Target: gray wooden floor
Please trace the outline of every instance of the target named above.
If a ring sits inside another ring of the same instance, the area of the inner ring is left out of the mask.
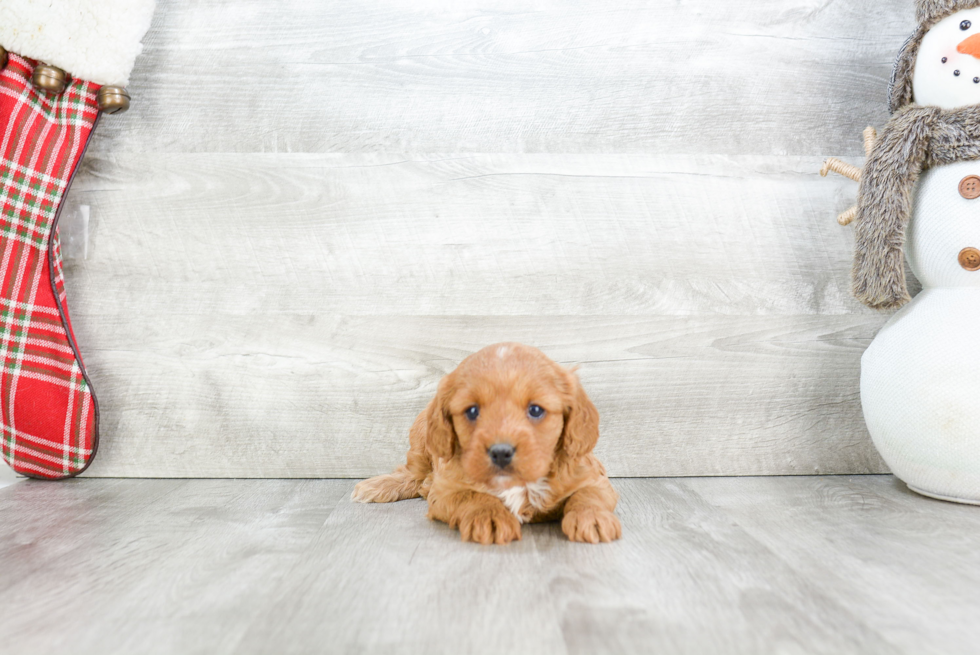
[[[503,548],[463,544],[449,528],[426,520],[423,501],[367,506],[348,501],[353,480],[79,480],[58,484],[19,482],[0,491],[0,653],[150,653],[478,653],[973,653],[980,638],[980,548],[980,509],[920,498],[890,476],[617,480],[625,539],[604,547],[568,543],[554,524],[527,527],[522,541]]]

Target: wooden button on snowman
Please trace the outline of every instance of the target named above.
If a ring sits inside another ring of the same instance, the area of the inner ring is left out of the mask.
[[[917,5],[918,29],[906,43],[896,63],[890,91],[892,119],[874,141],[860,179],[858,207],[853,214],[856,227],[853,289],[857,298],[871,307],[883,309],[901,308],[881,330],[862,357],[861,398],[866,422],[874,443],[893,472],[919,494],[980,505],[980,1],[920,0]],[[904,258],[924,288],[914,299],[909,299],[904,272]]]

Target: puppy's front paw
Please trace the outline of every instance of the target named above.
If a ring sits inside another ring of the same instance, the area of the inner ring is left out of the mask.
[[[353,501],[363,503],[387,503],[418,496],[418,483],[406,475],[397,473],[378,476],[359,482],[355,487],[351,497]]]
[[[622,533],[621,523],[614,513],[604,509],[585,509],[566,513],[562,521],[562,530],[571,541],[592,543],[609,542],[619,539]]]
[[[502,507],[498,508],[481,508],[466,514],[460,518],[458,525],[462,540],[476,542],[484,545],[497,544],[502,545],[521,538],[521,524],[514,515]]]

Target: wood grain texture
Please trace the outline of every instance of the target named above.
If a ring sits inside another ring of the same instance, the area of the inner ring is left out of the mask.
[[[492,3],[383,0],[356,2],[297,0],[223,0],[204,3],[182,0],[160,4],[131,80],[134,104],[129,117],[105,124],[98,152],[320,152],[615,153],[861,155],[860,132],[868,123],[881,124],[886,118],[886,88],[895,55],[914,25],[912,4],[907,0],[828,2],[824,0],[702,0],[698,2],[623,0],[613,3],[590,0],[510,0]]]
[[[600,451],[614,475],[673,475],[876,472],[884,470],[864,431],[857,394],[858,358],[884,319],[849,299],[847,270],[851,235],[819,211],[853,188],[817,177],[818,159],[802,158],[480,156],[410,161],[381,155],[202,155],[91,159],[73,195],[93,208],[89,259],[68,262],[78,332],[102,405],[106,440],[90,475],[183,476],[362,476],[390,469],[405,453],[407,427],[433,392],[438,379],[470,352],[499,340],[535,343],[564,363],[577,363],[605,421]]]
[[[0,652],[147,653],[463,653],[810,653],[973,653],[980,634],[974,615],[980,598],[975,534],[980,522],[976,509],[917,497],[890,476],[615,480],[625,538],[613,544],[592,546],[567,542],[556,523],[524,526],[522,540],[501,548],[460,543],[457,532],[425,518],[425,502],[417,500],[385,505],[358,505],[348,499],[353,481],[249,481],[81,480],[57,485],[24,482],[0,491],[0,582]]]
[[[980,602],[980,557],[970,544],[980,525],[980,512],[971,506],[925,502],[896,479],[855,477],[846,479],[802,478],[794,485],[785,485],[776,480],[759,478],[743,488],[723,479],[690,481],[690,487],[714,507],[724,510],[740,527],[826,593],[846,586],[852,590],[837,599],[846,612],[861,617],[862,623],[900,651],[927,653],[964,653],[963,637],[973,629],[964,627],[974,621]],[[958,578],[957,584],[937,588],[936,580]],[[894,594],[879,594],[882,583],[897,590]]]
[[[210,330],[212,317],[184,318],[155,327],[123,319],[108,323],[111,344],[92,352],[92,376],[101,392],[105,439],[91,475],[206,477],[355,477],[386,471],[403,462],[409,426],[434,393],[439,378],[482,343],[511,340],[540,344],[550,356],[567,365],[580,364],[582,380],[602,415],[602,435],[597,452],[615,475],[757,475],[777,471],[802,475],[847,470],[886,470],[865,434],[858,398],[858,358],[882,320],[874,317],[356,317],[253,315],[223,318],[221,331]]]
[[[76,202],[91,206],[88,260],[70,262],[72,290],[81,314],[150,313],[192,314],[276,312],[322,315],[738,315],[871,314],[851,297],[849,275],[853,235],[835,223],[835,208],[853,201],[858,186],[849,180],[820,178],[820,158],[758,157],[507,155],[406,157],[385,155],[173,155],[89,157],[72,193]]]
[[[852,233],[833,219],[855,201],[856,184],[817,176],[824,155],[860,157],[862,127],[884,121],[884,93],[891,59],[911,25],[912,8],[897,0],[870,5],[819,1],[562,3],[336,2],[226,0],[161,3],[133,80],[134,109],[103,121],[69,198],[91,208],[86,228],[66,222],[67,280],[76,332],[102,405],[103,442],[90,476],[363,476],[389,469],[404,454],[407,427],[442,375],[472,350],[502,339],[526,340],[566,363],[583,363],[582,376],[604,415],[600,451],[613,475],[666,475],[862,473],[885,471],[862,424],[857,383],[860,354],[886,318],[861,307],[849,295]]]
[[[5,517],[0,542],[1,559],[7,564],[0,573],[0,605],[12,611],[5,620],[8,637],[0,647],[2,653],[71,651],[76,652],[157,652],[161,653],[230,652],[254,616],[245,616],[238,602],[264,585],[272,585],[304,550],[347,489],[346,483],[251,481],[247,488],[230,481],[124,481],[72,482],[52,485],[23,482],[8,488],[0,498],[0,512]],[[61,616],[58,630],[27,625],[23,619],[46,616],[57,598],[73,609]],[[205,621],[190,631],[171,630],[170,626],[198,617]],[[223,615],[236,616],[236,630],[211,619]]]

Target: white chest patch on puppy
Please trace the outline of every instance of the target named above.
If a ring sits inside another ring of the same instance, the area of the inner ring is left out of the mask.
[[[534,509],[542,511],[550,500],[550,486],[546,478],[542,478],[534,482],[493,492],[504,504],[511,513],[515,515],[519,522],[523,523],[524,519],[520,511],[529,503]]]
[[[527,489],[523,486],[515,486],[496,493],[497,497],[501,500],[510,512],[515,515],[519,522],[523,522],[520,512],[527,498]]]

